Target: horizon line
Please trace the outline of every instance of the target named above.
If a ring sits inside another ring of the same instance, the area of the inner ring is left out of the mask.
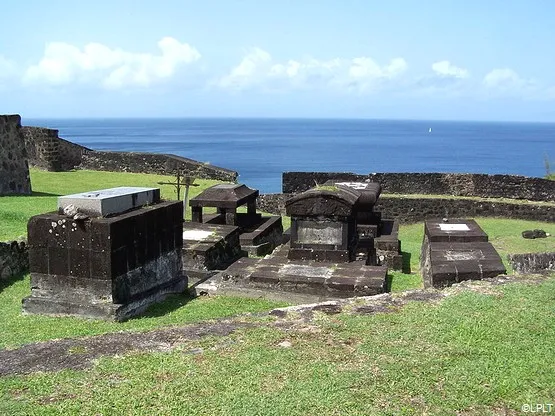
[[[382,118],[360,117],[322,117],[268,116],[145,116],[108,116],[76,117],[72,116],[64,117],[57,116],[53,117],[22,117],[22,123],[25,119],[36,120],[197,120],[201,119],[206,120],[278,120],[333,121],[401,121],[424,122],[452,122],[475,123],[488,123],[543,124],[555,124],[555,120],[551,121],[525,120],[503,120],[465,119],[437,119],[403,118]]]

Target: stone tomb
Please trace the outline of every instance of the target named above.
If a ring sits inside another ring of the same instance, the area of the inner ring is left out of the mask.
[[[271,252],[277,245],[281,244],[283,237],[283,228],[280,216],[263,216],[256,212],[256,200],[260,191],[249,188],[242,184],[219,184],[209,188],[189,201],[192,211],[192,222],[197,223],[218,224],[239,227],[241,250],[253,256],[260,256]],[[214,214],[206,214],[202,212],[204,207],[213,207],[218,211]],[[238,207],[245,205],[247,212],[237,212]]]
[[[466,280],[476,280],[493,277],[507,272],[499,255],[488,240],[488,236],[474,220],[464,219],[452,219],[450,220],[431,220],[425,221],[425,226],[421,257],[421,268],[425,287],[443,287]]]
[[[291,217],[292,222],[290,242],[279,247],[263,259],[242,258],[204,284],[195,288],[196,293],[204,291],[280,299],[295,302],[307,302],[349,297],[373,295],[387,291],[387,267],[366,265],[366,259],[356,259],[357,234],[356,227],[356,210],[361,194],[348,187],[333,187],[310,190],[287,200],[286,211]]]
[[[356,230],[356,209],[360,196],[359,192],[347,187],[328,186],[317,189],[312,189],[295,196],[286,201],[286,212],[291,218],[291,226],[290,247],[288,258],[292,260],[309,260],[333,262],[349,262],[355,259],[356,249],[358,238]]]
[[[28,313],[56,315],[76,315],[95,318],[125,320],[142,312],[150,305],[163,299],[167,294],[182,292],[187,286],[187,279],[182,273],[183,217],[183,203],[179,201],[160,201],[159,189],[122,188],[96,191],[83,194],[83,205],[75,195],[59,198],[59,211],[35,216],[30,219],[28,225],[28,235],[31,281],[31,295],[23,300],[23,310]],[[77,220],[62,213],[66,203],[72,203],[78,212],[87,212],[88,218]]]
[[[185,222],[183,226],[183,270],[189,279],[189,283],[193,283],[213,275],[218,270],[223,270],[236,260],[243,255],[240,244],[240,231],[239,227],[228,225],[199,223],[193,222]]]
[[[296,303],[307,303],[358,296],[368,296],[386,292],[388,288],[387,277],[387,268],[380,266],[367,266],[363,261],[343,262],[338,263],[309,260],[292,260],[288,257],[289,245],[285,244],[275,249],[271,254],[261,259],[242,257],[225,270],[219,273],[206,282],[194,288],[194,293],[199,294],[205,292],[239,296],[260,297]]]
[[[346,182],[328,181],[323,186],[330,186],[347,187],[354,190],[360,194],[359,200],[356,209],[356,219],[358,239],[356,251],[358,256],[362,256],[367,259],[367,264],[372,265],[382,265],[394,270],[401,270],[403,266],[403,260],[401,252],[401,243],[398,237],[399,224],[396,220],[382,218],[381,212],[373,210],[378,200],[381,193],[381,184],[373,182]]]

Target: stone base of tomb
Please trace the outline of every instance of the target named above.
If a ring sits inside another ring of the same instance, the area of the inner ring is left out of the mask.
[[[425,221],[425,231],[421,253],[421,269],[425,287],[443,287],[466,280],[477,280],[494,277],[507,272],[498,253],[488,240],[488,236],[474,220],[454,219],[448,221],[436,220]]]
[[[256,297],[286,301],[294,303],[312,302],[358,296],[367,296],[387,292],[389,284],[386,267],[378,266],[368,266],[362,261],[356,261],[348,263],[334,263],[306,260],[296,260],[288,259],[287,254],[290,248],[286,244],[279,247],[271,254],[261,259],[245,258],[240,259],[222,272],[217,274],[202,284],[195,287],[192,294],[211,293]]]
[[[281,216],[262,216],[260,222],[252,227],[245,229],[240,236],[241,250],[246,251],[249,256],[254,257],[263,256],[270,253],[283,242],[283,228]]]
[[[203,280],[226,268],[239,258],[246,254],[241,250],[240,239],[240,231],[239,227],[226,225],[192,222],[185,222],[183,226],[183,248],[182,252],[183,266],[183,271],[189,278],[190,283],[194,283],[200,280]]]
[[[23,312],[51,315],[77,315],[86,317],[110,319],[121,321],[141,313],[150,305],[163,299],[170,293],[180,293],[187,288],[187,278],[182,273],[182,229],[183,205],[181,201],[173,202],[162,202],[111,217],[90,218],[83,221],[76,221],[56,213],[43,214],[30,218],[28,226],[29,259],[31,279],[31,295],[23,300]]]
[[[399,223],[392,219],[381,219],[378,237],[374,238],[375,260],[377,265],[386,266],[390,269],[395,270],[402,270],[403,266],[403,258],[401,252],[401,243],[398,237]]]
[[[22,300],[24,313],[57,316],[76,316],[97,319],[123,321],[141,314],[153,304],[163,301],[171,294],[182,293],[187,289],[187,276],[181,275],[162,284],[157,284],[154,290],[150,290],[132,298],[124,303],[115,303],[114,298],[110,295],[111,289],[111,282],[89,279],[60,279],[54,282],[46,275],[36,275],[31,275],[32,295]],[[123,275],[120,279],[137,280]],[[94,293],[103,293],[107,295],[94,295]]]
[[[236,218],[237,226],[241,229],[240,240],[241,249],[249,256],[258,257],[271,253],[276,247],[282,243],[283,235],[283,229],[281,216],[263,216],[259,214],[236,213]],[[204,224],[225,224],[225,214],[206,214],[204,217]]]

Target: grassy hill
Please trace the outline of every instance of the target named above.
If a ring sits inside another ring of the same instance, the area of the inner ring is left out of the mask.
[[[519,414],[524,404],[551,403],[555,400],[555,279],[549,278],[533,284],[526,282],[491,287],[481,291],[455,290],[443,300],[432,303],[413,302],[400,309],[369,315],[318,315],[311,322],[293,317],[283,322],[265,315],[244,316],[241,320],[253,324],[224,337],[208,336],[196,341],[184,341],[164,351],[132,353],[99,359],[91,369],[0,376],[0,415],[7,415],[293,415],[422,415],[484,415]],[[192,299],[184,295],[175,296],[149,309],[144,316],[122,323],[27,315],[21,315],[21,299],[30,293],[29,275],[0,283],[0,351],[16,350],[23,344],[63,338],[87,337],[123,331],[149,331],[154,329],[215,320],[248,312],[259,313],[284,304],[262,300],[215,296]],[[0,241],[25,235],[28,217],[55,209],[58,195],[119,186],[159,186],[156,182],[172,178],[152,175],[83,171],[54,173],[31,170],[34,196],[0,197]],[[519,233],[525,229],[541,228],[555,236],[555,225],[505,219],[477,218],[503,258],[507,253],[553,250],[553,239],[523,240]],[[400,227],[403,251],[410,256],[411,274],[393,273],[393,291],[422,287],[417,265],[424,226],[420,223]],[[191,197],[216,182],[198,181],[201,186],[192,188]],[[175,198],[173,186],[161,186],[163,198]],[[87,354],[86,349],[70,349],[67,353],[70,358]]]

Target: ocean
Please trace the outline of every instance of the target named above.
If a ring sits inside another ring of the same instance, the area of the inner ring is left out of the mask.
[[[241,182],[264,193],[280,192],[282,171],[317,171],[366,173],[379,172],[437,172],[511,174],[542,177],[546,174],[545,159],[550,160],[555,171],[555,123],[456,122],[452,121],[289,119],[140,119],[23,119],[23,125],[58,128],[60,137],[96,150],[102,150],[171,153],[237,171]]]

